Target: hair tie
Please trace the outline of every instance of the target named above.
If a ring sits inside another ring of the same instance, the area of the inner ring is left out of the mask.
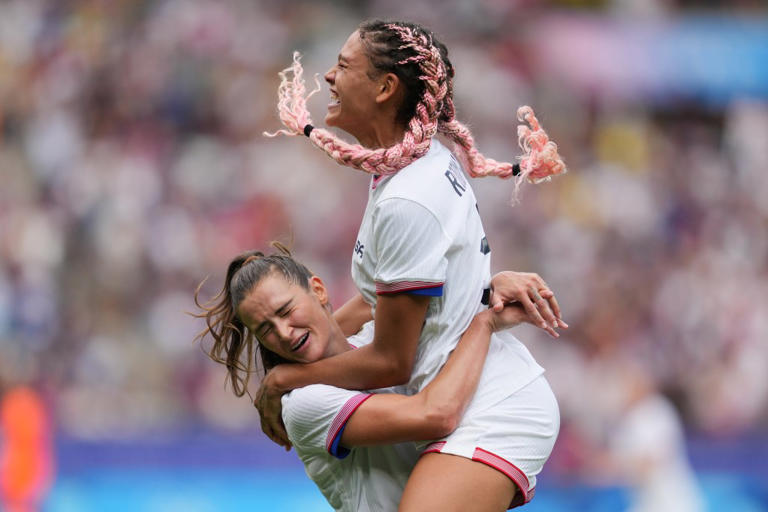
[[[512,167],[512,174],[513,176],[517,176],[520,175],[521,171],[521,169],[519,163],[515,163]]]
[[[314,126],[310,124],[308,124],[304,126],[303,132],[305,136],[310,137],[310,135],[311,133],[314,128]]]

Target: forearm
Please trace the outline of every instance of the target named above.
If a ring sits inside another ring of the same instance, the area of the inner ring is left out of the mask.
[[[351,336],[357,333],[365,323],[373,319],[371,307],[363,298],[359,292],[356,296],[349,300],[334,313],[334,318],[339,325],[345,336]]]
[[[379,444],[435,439],[448,435],[455,429],[476,389],[488,350],[492,329],[487,315],[480,313],[472,322],[448,360],[435,379],[418,394],[411,396],[388,394],[375,395],[365,401],[348,421],[342,439],[343,446]]]
[[[401,294],[396,296],[380,297],[376,310],[374,338],[370,344],[341,354],[308,364],[295,365],[280,365],[278,373],[270,384],[274,389],[285,392],[312,384],[325,384],[348,389],[373,389],[403,384],[408,381],[413,367],[417,346],[429,301],[429,297]]]
[[[490,312],[484,312],[475,316],[470,325],[463,335],[457,346],[439,373],[417,396],[421,396],[426,416],[434,418],[440,423],[453,425],[445,435],[455,429],[464,411],[474,395],[482,372],[489,347],[491,335],[493,331],[489,319]]]
[[[279,376],[274,383],[275,388],[285,392],[312,384],[325,384],[346,389],[360,390],[380,388],[400,384],[401,376],[397,363],[385,352],[379,351],[372,343],[354,350],[312,363],[306,364],[286,364],[280,365]]]

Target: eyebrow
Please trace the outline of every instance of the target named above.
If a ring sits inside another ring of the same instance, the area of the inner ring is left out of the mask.
[[[279,316],[283,312],[291,305],[293,299],[290,299],[286,302],[275,311],[275,314]],[[258,336],[263,329],[269,322],[267,319],[259,324],[253,332]]]
[[[349,62],[349,59],[345,57],[340,53],[338,55],[338,59],[339,61],[343,60],[347,62]]]

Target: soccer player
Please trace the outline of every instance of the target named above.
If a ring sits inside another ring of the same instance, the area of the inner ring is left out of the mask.
[[[452,69],[445,46],[427,29],[411,23],[374,21],[361,24],[342,47],[337,63],[324,75],[332,93],[325,122],[354,136],[360,144],[347,143],[326,130],[312,127],[306,107],[298,57],[294,59],[292,81],[284,71],[278,107],[288,135],[303,134],[338,162],[373,174],[367,206],[352,257],[352,275],[360,294],[339,312],[342,324],[353,328],[366,315],[375,317],[374,341],[358,349],[303,365],[279,365],[267,374],[256,397],[264,431],[276,442],[288,443],[280,423],[280,396],[291,389],[321,383],[347,389],[370,389],[404,384],[406,393],[415,395],[433,380],[473,318],[485,305],[490,277],[490,248],[479,216],[477,202],[461,167],[474,177],[491,175],[536,181],[566,170],[529,108],[520,112],[531,127],[518,130],[527,153],[518,166],[487,159],[476,150],[470,131],[454,117]],[[408,482],[401,505],[402,510],[499,510],[532,498],[537,465],[528,464],[552,447],[536,445],[536,436],[518,436],[517,393],[551,393],[542,370],[521,342],[506,332],[492,338],[487,361],[474,398],[457,429],[444,440],[427,445]],[[566,327],[552,292],[537,275],[520,275],[508,295],[500,295],[496,307],[511,301],[518,301],[538,326],[557,336],[555,328]],[[541,439],[553,440],[552,416],[542,423]],[[453,143],[453,153],[434,137],[439,131]],[[485,506],[477,501],[477,495],[488,499]],[[537,417],[521,419],[537,424]]]
[[[423,390],[412,396],[397,394],[398,388],[380,389],[373,393],[347,390],[324,385],[310,385],[284,395],[282,414],[289,436],[309,475],[335,509],[345,511],[393,511],[397,509],[407,478],[420,455],[415,446],[403,441],[436,439],[449,435],[457,425],[476,388],[493,332],[531,320],[520,305],[510,305],[498,311],[484,310],[476,315],[441,371]],[[235,393],[242,396],[252,370],[253,352],[257,341],[264,368],[269,371],[277,364],[286,362],[309,363],[356,349],[372,339],[372,321],[358,335],[346,338],[332,315],[324,282],[285,252],[268,256],[252,251],[236,257],[230,264],[222,291],[206,306],[198,304],[205,312],[196,315],[206,319],[207,327],[200,336],[209,334],[215,341],[209,353],[214,360],[226,364]],[[555,399],[550,393],[531,400],[531,392],[518,395],[519,417],[529,418],[534,414],[550,422],[550,435],[544,444],[551,448],[557,428]],[[521,421],[519,437],[541,430]],[[506,285],[510,275],[501,274],[493,279],[496,286]],[[549,450],[544,448],[538,457],[539,469],[547,458]],[[474,499],[479,506],[484,497],[479,496]]]

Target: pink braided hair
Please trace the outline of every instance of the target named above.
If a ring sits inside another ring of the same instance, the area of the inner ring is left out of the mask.
[[[294,52],[292,65],[280,72],[278,111],[282,122],[288,128],[264,135],[271,137],[281,134],[293,136],[303,134],[336,161],[374,175],[389,175],[397,172],[425,154],[429,149],[431,140],[438,131],[448,137],[454,144],[454,148],[471,177],[497,176],[503,178],[516,176],[515,199],[523,179],[536,183],[566,171],[565,166],[558,154],[557,147],[544,132],[530,107],[525,106],[518,109],[518,120],[529,124],[518,126],[518,142],[524,153],[519,164],[511,164],[486,158],[476,149],[473,137],[467,127],[455,119],[452,97],[452,68],[437,46],[444,48],[441,43],[437,43],[429,31],[410,23],[393,23],[371,22],[370,26],[389,31],[389,35],[396,35],[399,40],[398,52],[406,51],[412,55],[395,62],[396,66],[418,64],[419,81],[423,83],[424,91],[415,107],[402,141],[388,148],[370,149],[343,141],[328,130],[313,127],[305,102],[321,88],[315,75],[316,88],[305,97],[305,88],[299,52]]]
[[[502,178],[516,176],[514,197],[517,198],[523,179],[535,184],[552,178],[550,177],[567,172],[566,168],[558,153],[556,144],[551,140],[542,128],[531,107],[522,105],[517,112],[518,121],[528,123],[517,125],[518,143],[524,154],[519,157],[520,164],[500,162],[482,155],[476,148],[472,134],[467,127],[455,119],[440,122],[439,131],[454,142],[454,150],[461,158],[468,173],[473,177],[496,176]]]

